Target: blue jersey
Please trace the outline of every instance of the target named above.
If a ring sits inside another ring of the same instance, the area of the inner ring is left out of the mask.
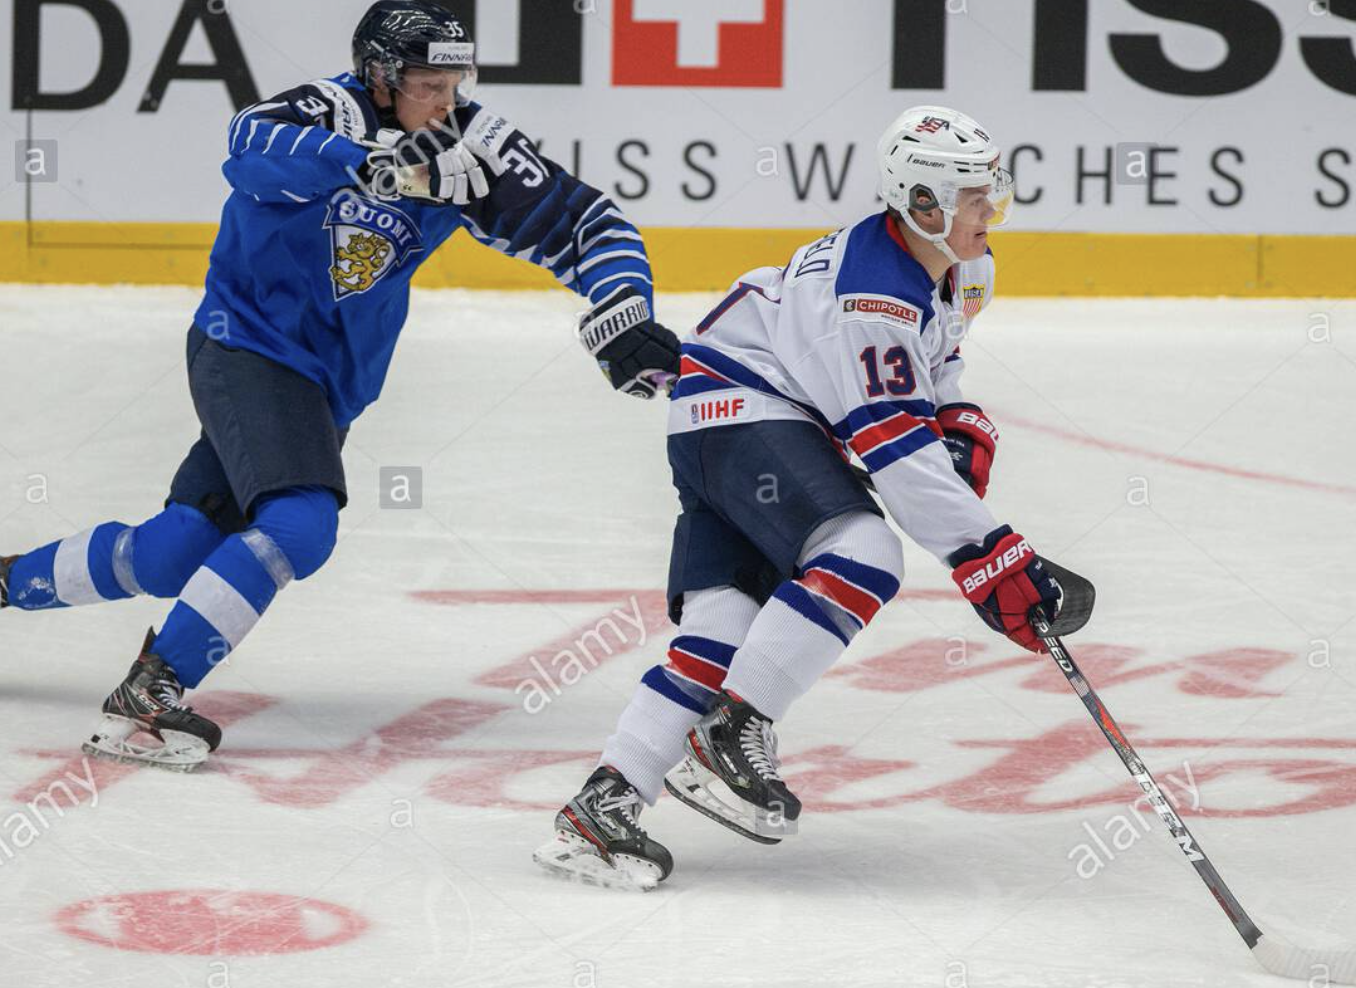
[[[595,303],[627,283],[651,299],[652,277],[642,238],[611,201],[539,154],[531,141],[502,118],[472,103],[454,113],[469,147],[486,160],[491,194],[466,208],[413,199],[382,201],[365,194],[354,178],[380,128],[397,126],[355,77],[347,74],[304,85],[242,111],[231,124],[225,175],[233,190],[224,210],[196,323],[219,343],[259,353],[304,375],[325,388],[337,427],[346,427],[379,395],[408,309],[410,280],[421,263],[460,228],[494,249],[548,268],[563,284]]]

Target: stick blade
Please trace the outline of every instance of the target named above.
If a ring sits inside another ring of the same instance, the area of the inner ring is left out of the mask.
[[[1047,632],[1042,633],[1043,637],[1068,635],[1080,630],[1087,624],[1095,605],[1096,594],[1094,585],[1087,579],[1054,563],[1048,559],[1040,557],[1044,567],[1059,584],[1064,594],[1059,613]]]
[[[1251,951],[1262,967],[1271,973],[1284,977],[1301,980],[1316,985],[1331,983],[1335,984],[1356,985],[1356,950],[1318,950],[1298,947],[1272,934],[1263,934]]]

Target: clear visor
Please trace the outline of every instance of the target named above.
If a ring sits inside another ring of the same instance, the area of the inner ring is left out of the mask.
[[[470,101],[478,80],[477,69],[473,64],[450,69],[419,67],[409,67],[405,69],[396,85],[391,87],[407,100],[431,108],[443,106],[461,106]]]
[[[1005,169],[998,168],[990,172],[988,183],[982,186],[958,187],[951,183],[944,183],[938,190],[939,205],[965,225],[974,226],[1000,227],[1006,224],[1011,216],[1014,201],[1015,189],[1012,174]]]

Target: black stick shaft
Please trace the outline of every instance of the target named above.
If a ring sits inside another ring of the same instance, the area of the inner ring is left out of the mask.
[[[1059,637],[1050,634],[1050,625],[1038,613],[1032,615],[1036,630],[1050,650],[1050,654],[1136,782],[1147,796],[1151,805],[1170,830],[1171,835],[1250,949],[1256,945],[1262,934],[1228,887],[1181,818],[1171,805],[1128,739],[1086,679]]]

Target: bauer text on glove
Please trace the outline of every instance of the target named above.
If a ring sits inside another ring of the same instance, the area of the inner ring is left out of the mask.
[[[942,406],[937,411],[936,419],[943,432],[943,440],[957,473],[966,481],[980,498],[984,497],[988,486],[990,472],[995,455],[998,433],[992,422],[978,405],[967,403],[955,403]]]
[[[991,628],[1031,651],[1041,652],[1046,650],[1030,621],[1032,607],[1041,606],[1048,620],[1055,620],[1061,592],[1058,584],[1045,569],[1040,559],[1025,538],[1013,532],[1010,526],[1002,526],[989,534],[981,545],[968,545],[951,554],[948,561],[953,566],[953,579],[984,622]]]

